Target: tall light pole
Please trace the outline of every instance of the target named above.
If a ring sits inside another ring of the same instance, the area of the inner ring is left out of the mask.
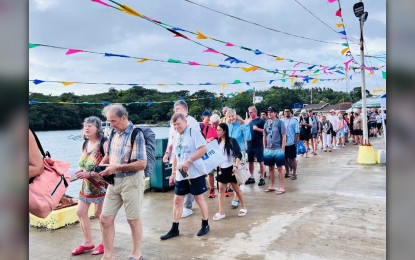
[[[367,19],[368,15],[368,12],[364,12],[364,5],[362,1],[362,0],[360,2],[356,3],[353,7],[354,12],[357,18],[358,17],[359,18],[360,28],[360,45],[361,67],[361,73],[362,85],[361,89],[362,101],[362,113],[363,135],[363,145],[369,145],[368,136],[367,115],[366,92],[365,79],[364,50],[364,46],[363,27],[364,23]]]

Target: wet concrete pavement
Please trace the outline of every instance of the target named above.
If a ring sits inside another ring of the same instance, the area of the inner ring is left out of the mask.
[[[244,217],[237,217],[238,210],[230,207],[231,198],[225,198],[226,218],[219,221],[213,221],[212,217],[218,210],[217,198],[209,199],[205,196],[209,209],[210,233],[203,237],[195,236],[201,225],[200,210],[194,205],[194,215],[180,221],[180,236],[163,242],[158,238],[170,229],[172,220],[172,205],[173,191],[165,192],[149,192],[145,194],[142,213],[143,229],[143,239],[142,250],[144,259],[366,259],[386,259],[386,167],[381,165],[365,166],[357,164],[358,147],[348,143],[346,147],[328,154],[318,149],[318,155],[307,158],[299,157],[298,180],[285,179],[285,194],[277,196],[273,193],[264,193],[269,181],[267,177],[265,186],[259,187],[255,184],[241,186],[247,203],[248,214]],[[53,231],[30,228],[29,235],[29,249],[30,259],[100,259],[102,256],[92,256],[88,253],[73,257],[70,252],[82,242],[82,232],[78,223]],[[116,259],[128,259],[131,247],[130,229],[126,221],[123,209],[121,209],[116,219],[116,234],[115,243]],[[97,245],[100,241],[100,232],[98,220],[92,219],[93,240]],[[383,139],[374,138],[370,140],[376,150],[386,148]],[[258,167],[256,167],[256,179],[258,183]]]

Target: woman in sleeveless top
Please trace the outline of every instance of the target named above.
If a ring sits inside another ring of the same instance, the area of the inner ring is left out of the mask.
[[[77,211],[83,233],[83,239],[82,244],[72,251],[72,255],[77,255],[96,248],[92,253],[94,255],[102,254],[104,251],[104,247],[102,242],[95,248],[92,240],[90,226],[90,221],[88,213],[91,203],[95,203],[95,217],[99,219],[108,184],[103,178],[93,171],[93,168],[100,163],[103,157],[101,150],[107,151],[108,147],[108,141],[102,142],[100,140],[104,137],[100,118],[92,116],[84,119],[83,132],[85,140],[85,144],[82,149],[82,154],[79,163],[80,170],[75,173],[75,175],[78,179],[82,179],[82,185],[79,196]]]

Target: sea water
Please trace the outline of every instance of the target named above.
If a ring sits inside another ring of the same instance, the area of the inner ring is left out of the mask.
[[[53,159],[59,160],[66,161],[71,163],[70,172],[72,178],[75,178],[74,173],[79,169],[78,164],[79,159],[81,155],[82,146],[84,141],[82,134],[82,130],[63,130],[61,131],[40,131],[36,133],[45,151],[49,151]],[[75,198],[78,198],[81,186],[82,180],[77,180],[70,183],[66,194]],[[168,138],[169,127],[152,127],[151,129],[153,130],[156,136],[156,139]]]

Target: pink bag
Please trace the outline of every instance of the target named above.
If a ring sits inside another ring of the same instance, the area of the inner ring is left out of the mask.
[[[45,154],[41,145],[35,133],[32,131],[38,144],[40,150],[44,158],[44,169],[43,173],[35,177],[32,183],[29,184],[29,212],[34,215],[40,218],[46,218],[58,205],[62,197],[65,193],[69,184],[71,177],[69,171],[70,163],[51,159],[49,152]]]

